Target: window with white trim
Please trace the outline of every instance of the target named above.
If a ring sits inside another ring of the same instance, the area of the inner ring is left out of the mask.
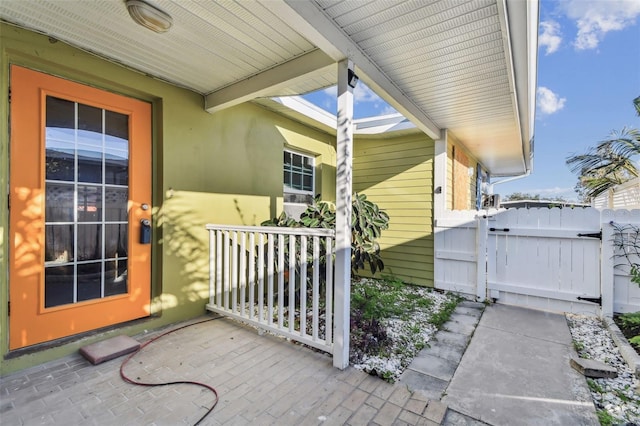
[[[315,161],[314,157],[285,149],[284,154],[283,168],[284,180],[284,202],[292,204],[301,204],[305,205],[310,204],[313,200],[315,185]]]

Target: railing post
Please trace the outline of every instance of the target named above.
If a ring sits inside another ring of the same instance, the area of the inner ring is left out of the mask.
[[[353,88],[349,84],[348,71],[354,67],[347,59],[338,63],[338,105],[336,159],[337,164],[336,177],[336,245],[335,278],[335,325],[333,365],[341,370],[349,366],[350,312],[351,249],[352,182],[353,114]]]
[[[601,317],[612,317],[614,308],[614,246],[613,242],[614,236],[614,229],[610,222],[614,219],[614,212],[607,210],[601,211],[601,228],[602,232],[601,249],[601,299]]]

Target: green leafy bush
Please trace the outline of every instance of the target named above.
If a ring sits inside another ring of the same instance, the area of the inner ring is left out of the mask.
[[[617,318],[622,331],[626,337],[628,337],[630,343],[640,349],[640,312],[635,312],[633,313],[620,314]]]
[[[384,270],[384,264],[380,256],[380,247],[376,240],[381,236],[383,230],[388,229],[389,223],[389,216],[374,203],[368,200],[365,194],[357,194],[353,195],[351,224],[352,228],[351,249],[351,266],[354,273],[368,265],[372,274]],[[335,204],[325,201],[321,201],[319,194],[302,214],[299,222],[289,217],[283,212],[276,218],[263,222],[263,226],[322,228],[335,229],[336,213]],[[324,258],[319,260],[323,262]]]

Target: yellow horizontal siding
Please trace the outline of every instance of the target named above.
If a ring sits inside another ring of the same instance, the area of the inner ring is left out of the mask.
[[[414,169],[403,171],[399,174],[397,172],[385,170],[383,174],[379,169],[372,169],[367,170],[360,170],[361,174],[354,176],[353,180],[354,184],[367,184],[383,182],[396,183],[399,185],[408,185],[423,186],[423,182],[421,180],[425,175],[429,176],[432,172],[431,168],[425,168],[421,170]]]
[[[434,146],[434,142],[431,140],[423,136],[411,136],[413,137],[396,138],[395,140],[391,139],[375,139],[357,138],[355,144],[359,154],[364,156],[369,155],[373,155],[383,153],[390,153],[389,146],[391,143],[393,146],[393,152],[405,151],[413,149],[424,149],[425,147]]]
[[[425,232],[430,235],[432,228],[432,220],[430,217],[418,216],[400,216],[390,217],[390,224],[394,228],[384,231],[384,235],[395,236],[395,232],[413,232],[417,231],[421,232],[423,238]]]
[[[426,249],[422,249],[421,253],[412,253],[408,254],[405,250],[397,252],[396,251],[388,250],[384,252],[384,258],[387,262],[392,261],[396,266],[399,262],[406,261],[414,263],[422,263],[427,261],[429,254]]]
[[[408,256],[429,256],[429,251],[433,249],[433,244],[428,244],[424,244],[419,246],[404,244],[401,251],[402,254]],[[393,251],[396,246],[386,247],[382,246],[381,248],[385,253]]]
[[[361,157],[354,157],[353,162],[355,163],[371,161],[378,161],[390,158],[395,159],[405,159],[410,158],[415,155],[424,155],[425,144],[414,144],[410,147],[399,148],[397,145],[393,152],[385,151],[382,146],[374,152],[370,151],[361,153]]]
[[[432,159],[432,156],[423,155],[419,156],[414,156],[410,158],[392,158],[368,161],[367,162],[361,161],[353,164],[355,170],[357,168],[361,170],[376,169],[381,168],[383,172],[390,173],[394,172],[393,168],[400,168],[410,166],[412,167],[417,164],[424,163]],[[426,165],[421,166],[424,167],[426,171]]]
[[[429,242],[426,238],[431,237],[431,235],[425,236],[420,239],[410,238],[405,236],[397,235],[389,235],[386,233],[382,236],[384,237],[380,244],[381,248],[389,248],[394,247],[398,245],[402,245],[406,247],[423,248],[433,248],[433,242]]]
[[[433,190],[433,172],[434,142],[425,136],[418,137],[412,136],[393,139],[357,140],[354,148],[353,179],[355,191],[364,194],[390,215],[390,228],[384,231],[379,241],[382,250],[381,254],[385,267],[383,274],[391,274],[406,281],[422,285],[433,286],[433,238],[432,234]]]
[[[431,223],[433,220],[432,215],[432,211],[429,209],[406,209],[386,208],[385,210],[390,217],[397,218],[426,217]]]

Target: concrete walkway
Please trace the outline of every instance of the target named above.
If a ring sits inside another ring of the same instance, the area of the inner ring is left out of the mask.
[[[493,305],[486,308],[467,349],[441,401],[449,407],[444,424],[477,424],[481,422],[492,425],[599,425],[585,378],[570,367],[569,361],[572,356],[577,357],[564,315],[502,305]]]
[[[449,385],[470,341],[485,308],[485,304],[469,301],[463,301],[458,305],[443,329],[438,331],[429,342],[428,346],[421,350],[401,376],[400,382],[405,384],[414,392],[422,395],[430,400],[439,401]]]

